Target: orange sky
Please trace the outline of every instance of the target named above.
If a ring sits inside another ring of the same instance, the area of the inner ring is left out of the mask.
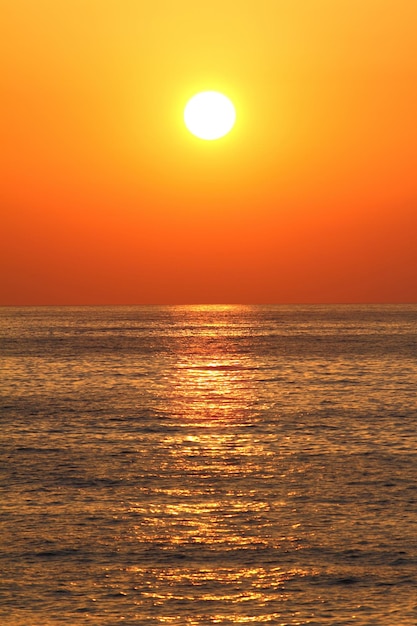
[[[0,0],[0,156],[1,249],[0,304],[271,303],[382,302],[417,302],[417,1],[411,0],[214,0],[202,3],[190,0]],[[237,113],[236,128],[225,138],[209,143],[191,136],[183,124],[182,112],[188,98],[203,89],[221,90],[233,100]]]

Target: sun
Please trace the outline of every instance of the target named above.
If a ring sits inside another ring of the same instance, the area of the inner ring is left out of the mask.
[[[220,92],[212,91],[205,91],[194,95],[187,103],[184,110],[184,121],[186,126],[191,133],[201,139],[206,140],[215,140],[220,138],[229,133],[235,124],[236,116],[235,108],[229,98]]]

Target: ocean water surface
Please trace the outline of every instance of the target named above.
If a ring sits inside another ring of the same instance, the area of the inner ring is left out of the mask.
[[[0,308],[1,394],[1,570],[0,623],[6,626],[115,626],[274,624],[282,626],[333,625],[417,626],[417,305],[400,306],[248,306]]]

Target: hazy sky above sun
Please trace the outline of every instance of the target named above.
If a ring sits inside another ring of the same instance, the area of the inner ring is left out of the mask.
[[[0,304],[268,303],[385,302],[417,302],[417,1],[411,0],[213,0],[201,3],[189,0],[0,0],[0,264]],[[195,93],[208,90],[221,91],[234,102],[237,122],[231,133],[216,141],[202,141],[187,131],[183,116],[184,106]]]

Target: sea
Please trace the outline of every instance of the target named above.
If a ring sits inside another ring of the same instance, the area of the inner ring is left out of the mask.
[[[292,626],[417,626],[417,305],[329,306],[217,306],[36,307],[0,308],[1,394],[1,572],[0,623],[5,626],[186,626],[242,624]]]

